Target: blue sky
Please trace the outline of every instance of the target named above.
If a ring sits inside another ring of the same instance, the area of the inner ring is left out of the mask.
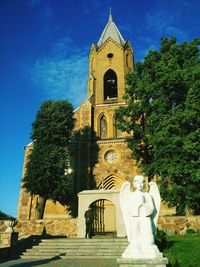
[[[129,39],[134,50],[136,62],[142,60],[150,49],[159,49],[161,36],[176,36],[179,42],[190,41],[200,35],[200,0],[128,0],[124,1],[112,0],[8,0],[0,0],[0,128],[0,210],[16,217],[24,155],[23,147],[30,142],[31,125],[42,101],[49,99],[67,99],[73,104],[74,108],[78,107],[86,97],[88,69],[88,55],[92,43],[97,43],[100,36],[108,20],[109,7],[112,6],[113,19],[125,40]]]

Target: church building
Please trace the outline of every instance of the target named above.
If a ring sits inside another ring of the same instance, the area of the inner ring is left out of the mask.
[[[88,90],[87,99],[73,112],[76,119],[76,131],[85,127],[91,127],[99,138],[97,142],[99,148],[98,161],[93,170],[93,174],[95,178],[96,190],[115,190],[119,189],[124,181],[131,181],[134,176],[139,173],[134,161],[131,157],[131,151],[127,146],[125,139],[125,133],[122,133],[116,126],[115,110],[119,107],[125,105],[123,97],[125,93],[125,78],[128,73],[132,71],[134,67],[133,60],[133,50],[129,41],[124,40],[113,19],[110,13],[108,21],[101,35],[97,44],[92,44],[89,56],[89,67]],[[18,219],[23,220],[35,219],[37,202],[38,200],[37,196],[31,197],[21,187],[18,211]],[[70,218],[64,207],[58,203],[47,201],[44,215],[44,219],[51,218]],[[103,217],[105,222],[106,228],[101,231],[114,231],[115,225],[111,222],[106,223],[113,214],[113,204],[105,200],[99,200],[98,204],[104,211]],[[26,147],[24,165],[24,172],[26,164],[27,157],[30,152],[31,144]]]

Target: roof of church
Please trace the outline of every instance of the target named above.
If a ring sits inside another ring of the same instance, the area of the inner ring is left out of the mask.
[[[100,46],[110,37],[115,41],[122,46],[125,44],[125,41],[122,36],[117,27],[113,21],[111,11],[110,12],[110,13],[108,21],[105,27],[97,44],[97,46]]]

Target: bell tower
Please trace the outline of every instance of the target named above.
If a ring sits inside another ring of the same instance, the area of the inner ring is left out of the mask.
[[[97,44],[92,44],[89,57],[88,101],[91,105],[92,121],[91,126],[100,138],[97,143],[99,147],[98,162],[93,169],[93,173],[96,183],[96,189],[105,190],[111,190],[120,189],[124,181],[129,180],[138,172],[135,162],[131,157],[131,151],[125,142],[125,134],[118,129],[116,125],[117,123],[115,113],[118,108],[126,104],[123,98],[125,93],[126,81],[126,75],[133,70],[133,51],[129,41],[125,41],[113,20],[111,12],[110,11],[108,21],[101,35]],[[100,200],[94,203],[94,210],[98,211],[98,216],[99,220],[95,221],[95,232],[116,232],[116,221],[111,219],[115,217],[115,206],[107,200]]]
[[[94,173],[97,189],[119,189],[125,180],[129,180],[132,174],[137,172],[134,161],[131,158],[131,152],[127,147],[125,140],[125,134],[120,131],[116,126],[115,110],[120,106],[125,105],[124,97],[126,84],[125,83],[126,75],[133,70],[133,51],[129,41],[125,41],[113,20],[112,15],[110,10],[108,21],[97,43],[98,44],[92,44],[89,57],[89,68],[88,91],[88,101],[92,106],[92,121],[91,125],[96,133],[101,138],[98,142],[100,149],[98,163],[94,169]]]
[[[125,92],[125,77],[128,72],[133,71],[133,51],[129,42],[124,40],[117,27],[113,20],[111,12],[107,23],[101,35],[97,45],[93,44],[90,51],[89,60],[89,70],[88,93],[88,98],[92,99],[94,105],[104,104],[119,103],[123,102],[123,96]]]

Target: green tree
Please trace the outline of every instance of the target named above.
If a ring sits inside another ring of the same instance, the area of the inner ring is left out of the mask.
[[[132,156],[136,160],[137,164],[150,179],[156,175],[159,179],[162,197],[172,206],[176,206],[178,214],[184,211],[188,208],[193,209],[197,214],[200,210],[200,144],[200,66],[199,47],[200,41],[196,39],[190,42],[177,43],[175,38],[161,38],[161,46],[159,51],[149,51],[143,62],[137,63],[135,69],[134,73],[130,73],[127,77],[127,86],[125,96],[127,107],[120,107],[117,112],[117,117],[119,122],[118,127],[129,134],[127,140],[128,146],[132,151]]]
[[[0,210],[0,220],[15,220],[17,219],[5,213]]]
[[[58,201],[63,205],[67,204],[71,195],[72,185],[72,176],[66,171],[70,168],[69,151],[70,138],[75,122],[73,115],[73,106],[66,101],[53,101],[49,100],[44,102],[37,113],[35,121],[32,126],[32,132],[31,137],[33,142],[33,146],[27,163],[25,175],[23,179],[23,187],[32,195],[39,195],[39,200],[36,208],[37,218],[39,219],[43,217],[46,201],[49,199],[53,201]]]

